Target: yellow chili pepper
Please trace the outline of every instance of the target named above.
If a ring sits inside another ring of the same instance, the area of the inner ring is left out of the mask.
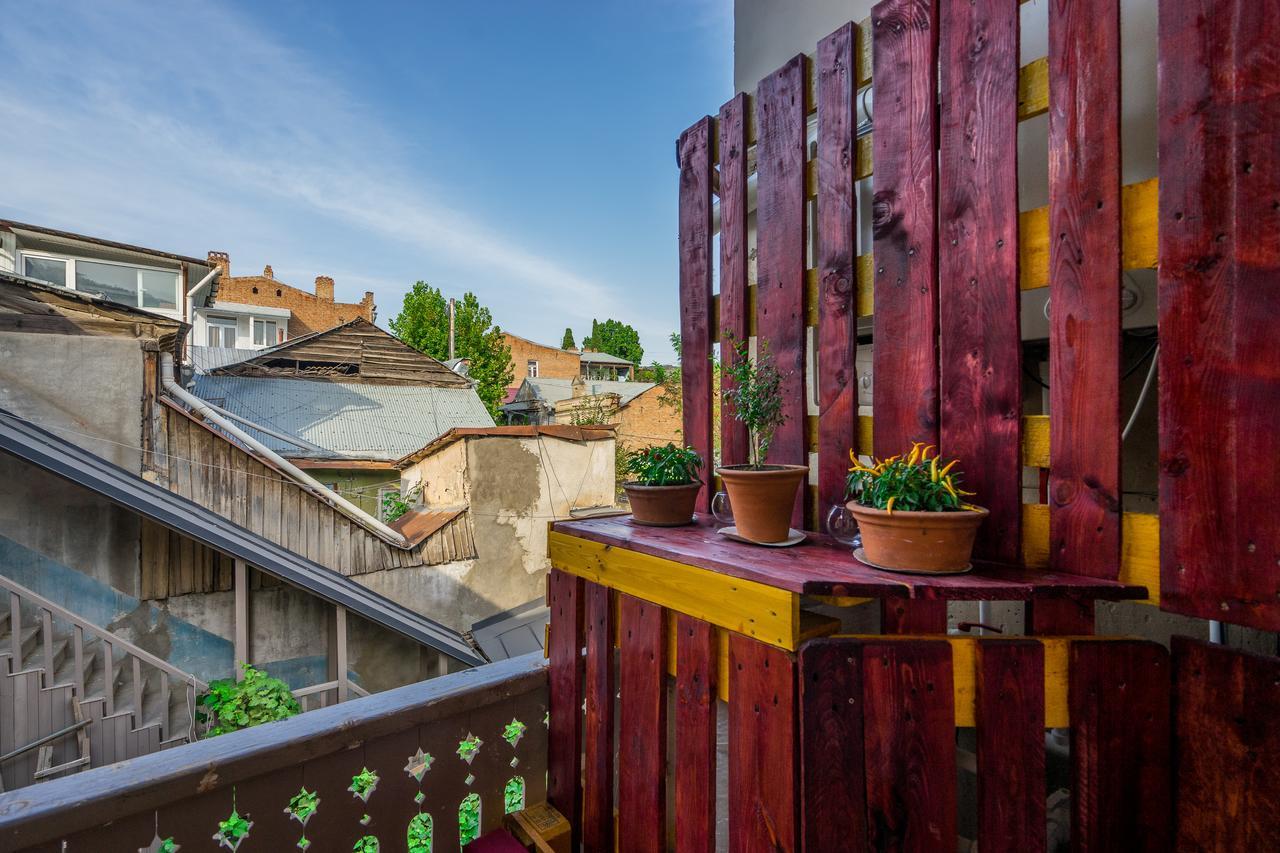
[[[896,497],[892,497],[887,501],[886,508],[886,512],[891,515],[893,511],[893,506],[896,501]]]
[[[939,475],[937,465],[937,458],[936,456],[931,460],[930,465],[931,481],[935,483],[939,481]]]
[[[945,477],[950,471],[958,462],[960,460],[956,459],[947,464],[940,472],[939,477]]]

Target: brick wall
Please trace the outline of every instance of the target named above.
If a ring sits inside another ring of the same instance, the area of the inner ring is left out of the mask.
[[[271,267],[267,265],[262,275],[231,277],[229,258],[226,253],[209,252],[208,257],[211,264],[222,268],[216,300],[220,301],[287,309],[292,312],[288,327],[290,339],[315,332],[327,330],[358,317],[374,322],[376,318],[376,309],[372,292],[366,292],[360,303],[340,303],[334,301],[334,280],[327,276],[317,276],[314,294],[276,280]]]
[[[568,351],[539,344],[504,332],[504,340],[510,348],[513,368],[513,377],[512,384],[518,386],[522,380],[528,376],[527,362],[531,360],[538,361],[538,376],[542,378],[571,379],[579,375],[580,369],[579,354],[575,351]]]
[[[621,415],[618,430],[618,441],[621,446],[632,449],[654,445],[664,445],[669,442],[680,445],[682,441],[682,415],[679,408],[660,402],[666,392],[660,384],[638,396],[620,410]]]

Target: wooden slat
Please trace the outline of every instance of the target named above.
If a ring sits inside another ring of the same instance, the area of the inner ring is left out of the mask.
[[[1177,757],[1175,785],[1176,850],[1272,850],[1280,834],[1280,731],[1273,711],[1280,706],[1280,660],[1174,636],[1172,649],[1174,692],[1174,750]]]
[[[780,374],[782,407],[786,421],[776,430],[767,456],[771,463],[808,464],[803,432],[806,411],[804,277],[806,262],[804,170],[805,158],[805,98],[809,59],[800,54],[759,83],[756,101],[756,118],[760,136],[758,147],[757,253],[757,324],[759,337],[766,345]],[[804,527],[803,488],[796,496],[792,527]]]
[[[885,457],[900,453],[914,441],[938,444],[938,322],[936,196],[938,22],[936,9],[929,0],[884,0],[872,10],[874,71],[877,81],[873,232],[875,264],[874,367],[875,455]]]
[[[947,626],[947,609],[945,600],[929,599],[881,599],[879,604],[881,616],[881,634],[928,634],[945,633]]]
[[[729,849],[736,851],[793,851],[798,849],[797,826],[798,792],[796,741],[796,707],[795,660],[790,654],[733,633],[730,637],[729,754]]]
[[[1280,90],[1276,70],[1280,63],[1280,17],[1271,3],[1171,0],[1163,4],[1159,27],[1160,250],[1160,494],[1162,607],[1186,615],[1225,620],[1271,631],[1280,630],[1280,529],[1273,510],[1280,495],[1280,375],[1277,365],[1275,322],[1280,313]]]
[[[830,639],[807,642],[799,652],[799,666],[801,769],[801,829],[803,850],[821,853],[860,849],[860,842],[867,838],[863,718],[862,656],[857,642],[844,639]]]
[[[748,306],[748,227],[746,123],[751,109],[747,93],[740,93],[720,109],[719,120],[720,273],[717,318],[712,329],[714,340],[724,340],[730,337],[739,342],[747,342],[749,325],[754,328],[754,301]],[[733,417],[732,404],[722,403],[720,428],[721,442],[721,465],[744,464],[748,458],[746,426]],[[736,355],[732,347],[722,346],[720,354],[722,364],[731,365]],[[723,390],[729,390],[733,383],[722,373]],[[709,482],[711,474],[709,466],[706,474]]]
[[[1049,112],[1051,305],[1050,318],[1050,431],[1053,436],[1049,482],[1051,569],[1103,577],[1118,577],[1120,549],[1120,356],[1121,334],[1120,283],[1120,105],[1119,0],[1084,0],[1069,4],[1052,3],[1049,10],[1051,107]]]
[[[679,188],[679,260],[682,361],[682,407],[684,443],[698,451],[709,466],[712,458],[712,397],[711,341],[712,257],[712,120],[705,116],[681,135],[677,152],[680,169]],[[705,484],[700,491],[696,508],[705,512],[709,504],[709,489]]]
[[[615,693],[613,634],[615,627],[609,588],[588,582],[585,586],[584,620],[586,651],[586,663],[584,684],[585,702],[583,801],[582,839],[586,850],[613,850],[614,806],[614,715]]]
[[[583,583],[580,578],[552,569],[548,574],[548,603],[551,613],[550,642],[548,647],[549,665],[548,799],[570,822],[575,834],[574,845],[576,849],[582,824],[580,817],[582,797],[579,774],[582,737],[582,667],[580,651],[583,644]]]
[[[1044,730],[1045,726],[1044,648],[1039,642],[1020,640],[985,640],[976,644],[976,731],[978,826],[977,841],[983,852],[1038,853],[1045,850],[1046,837],[1045,766]]]
[[[1141,641],[1077,642],[1071,645],[1069,700],[1071,719],[1072,799],[1072,848],[1076,851],[1168,851],[1171,839],[1170,742],[1170,669],[1167,650],[1157,644]]]
[[[1159,528],[1159,517],[1153,514],[1137,513],[1125,513],[1122,517],[1122,548],[1119,579],[1124,583],[1145,586],[1149,591],[1148,603],[1156,604],[1160,603]],[[1023,504],[1023,563],[1029,568],[1047,568],[1049,547],[1049,513],[1047,504]]]
[[[1022,382],[1017,243],[1018,208],[1016,87],[1019,44],[1019,9],[1015,4],[993,0],[946,0],[941,15],[941,116],[938,182],[939,214],[940,422],[939,443],[942,454],[960,459],[964,485],[991,514],[979,529],[973,553],[979,557],[1015,563],[1020,555]]]
[[[902,640],[864,643],[862,657],[868,842],[871,849],[952,852],[956,849],[956,764],[951,649],[944,640]]]
[[[816,224],[819,327],[817,333],[819,414],[818,455],[819,505],[815,523],[820,526],[831,508],[843,503],[850,448],[856,448],[855,423],[857,409],[856,332],[856,239],[857,203],[853,168],[856,131],[855,24],[849,23],[819,43],[817,55],[818,138],[817,159],[818,198]]]
[[[716,849],[716,735],[717,730],[716,687],[718,653],[717,630],[709,623],[682,614],[677,617],[675,634],[676,674],[675,766],[676,850],[711,853]]]
[[[667,712],[665,662],[666,620],[661,607],[626,594],[619,594],[619,628],[622,636],[619,669],[620,705],[619,747],[618,850],[622,853],[649,853],[664,850],[666,839],[666,760]]]

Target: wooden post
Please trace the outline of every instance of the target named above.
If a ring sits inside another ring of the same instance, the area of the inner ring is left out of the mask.
[[[243,674],[239,664],[249,662],[249,636],[248,567],[242,559],[235,559],[234,564],[234,586],[235,602],[234,625],[234,654],[233,667],[237,681],[242,679]]]
[[[12,668],[14,672],[20,672],[23,668],[21,641],[21,602],[17,593],[10,592],[10,619]]]
[[[345,607],[335,606],[336,679],[338,683],[338,702],[345,702],[349,697],[347,632],[347,612]]]

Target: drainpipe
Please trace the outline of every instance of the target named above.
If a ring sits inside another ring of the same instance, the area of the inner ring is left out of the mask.
[[[173,356],[168,353],[161,353],[161,381],[166,391],[257,453],[266,458],[310,492],[340,509],[345,514],[377,532],[383,538],[398,546],[405,547],[407,543],[403,536],[377,519],[371,516],[336,492],[328,489],[226,418],[207,403],[184,389],[173,377],[174,371]]]

